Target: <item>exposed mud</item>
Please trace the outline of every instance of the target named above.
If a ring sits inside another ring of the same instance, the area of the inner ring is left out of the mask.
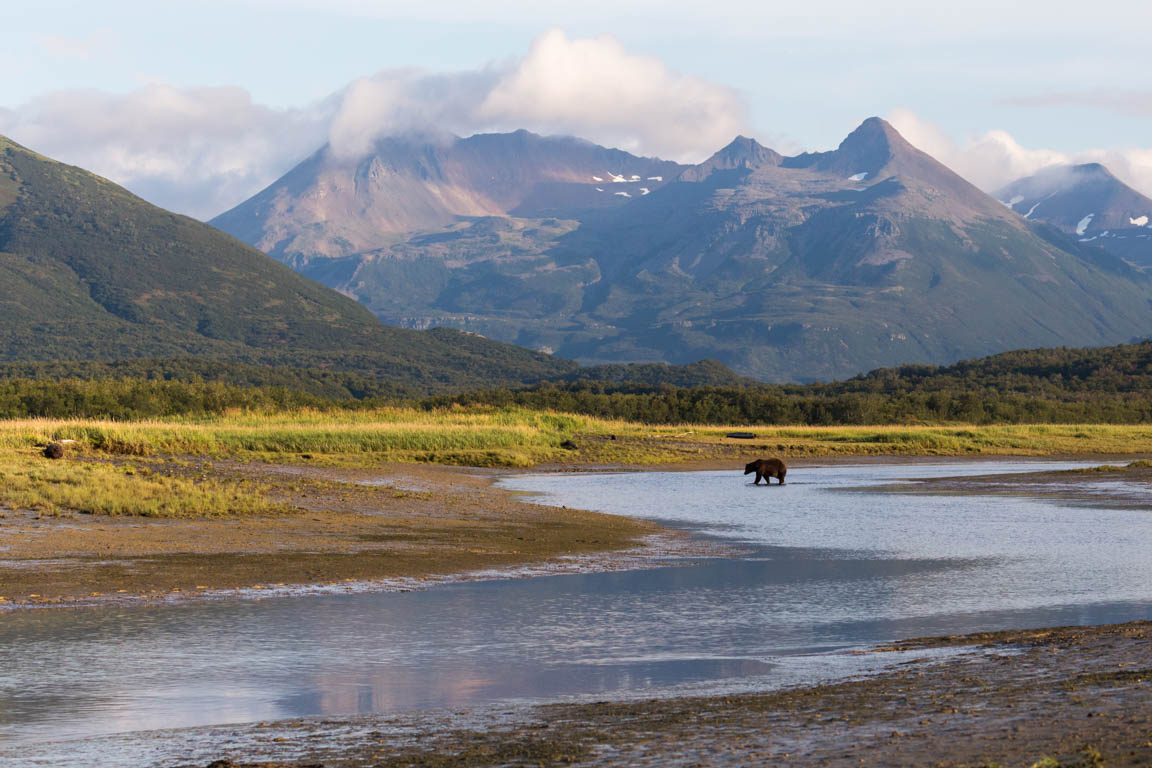
[[[919,478],[908,482],[866,488],[867,492],[1021,496],[1055,499],[1084,505],[1105,505],[1110,508],[1152,510],[1152,463],[1144,460],[1134,462],[1129,459],[1126,463],[1102,464],[1092,468],[978,476]]]
[[[492,476],[445,467],[403,465],[357,470],[254,464],[175,463],[176,471],[259,477],[274,496],[290,503],[297,511],[286,515],[224,519],[159,519],[82,515],[48,517],[32,512],[6,509],[0,523],[0,607],[70,606],[130,601],[151,601],[312,590],[410,589],[442,580],[635,567],[704,552],[708,547],[679,532],[665,531],[648,522],[590,512],[532,504],[513,493],[493,487]]]
[[[215,766],[383,766],[531,766],[546,765],[713,766],[779,765],[798,766],[1135,766],[1152,764],[1152,624],[1141,622],[1123,625],[1003,632],[905,642],[884,651],[964,646],[970,651],[938,661],[914,660],[874,677],[829,685],[782,690],[763,694],[553,705],[489,712],[262,724],[233,733],[237,749],[223,752]]]

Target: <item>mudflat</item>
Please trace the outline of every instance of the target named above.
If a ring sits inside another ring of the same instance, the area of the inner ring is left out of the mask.
[[[173,463],[151,462],[151,471],[254,482],[285,511],[279,514],[212,517],[162,518],[3,510],[0,527],[0,605],[32,607],[192,597],[244,589],[276,589],[300,585],[326,585],[402,578],[415,579],[546,562],[562,556],[612,552],[649,545],[657,533],[663,543],[689,542],[687,535],[665,531],[650,523],[616,516],[528,503],[513,493],[493,487],[492,477],[449,466],[382,465],[366,469],[339,469],[301,465],[247,464],[181,460]]]
[[[545,765],[648,766],[905,766],[974,767],[1144,766],[1152,763],[1152,622],[1119,625],[1022,630],[908,641],[875,651],[917,651],[945,647],[963,650],[943,660],[911,659],[890,672],[847,682],[757,694],[551,705],[460,717],[457,725],[423,717],[388,717],[259,724],[236,734],[265,759],[253,763],[222,758],[212,768],[329,766],[438,767]],[[277,761],[275,753],[296,757]]]
[[[869,490],[889,493],[912,494],[943,494],[1023,496],[1035,498],[1051,498],[1084,505],[1105,504],[1110,508],[1152,510],[1152,461],[1122,459],[1118,461],[1080,469],[955,477],[915,478],[912,482],[873,487]]]

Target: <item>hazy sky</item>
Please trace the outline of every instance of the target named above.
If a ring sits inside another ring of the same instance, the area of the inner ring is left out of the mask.
[[[206,217],[240,201],[327,139],[342,142],[351,153],[381,134],[433,125],[458,132],[519,127],[575,133],[637,151],[688,160],[701,159],[740,131],[785,151],[832,148],[867,115],[888,116],[917,143],[986,188],[1009,180],[1000,177],[1066,159],[1103,159],[1147,194],[1152,194],[1152,2],[1131,0],[934,3],[836,0],[682,3],[629,0],[438,2],[407,3],[360,0],[41,1],[0,6],[0,26],[9,31],[0,58],[0,131],[37,150],[101,172],[160,204]]]

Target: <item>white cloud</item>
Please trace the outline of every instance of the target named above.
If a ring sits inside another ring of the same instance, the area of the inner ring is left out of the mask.
[[[734,90],[671,71],[657,58],[629,54],[614,37],[571,40],[559,29],[540,36],[523,59],[461,73],[437,74],[409,70],[387,71],[354,82],[344,93],[329,136],[336,153],[344,157],[364,154],[376,138],[415,131],[463,133],[525,129],[547,134],[571,134],[606,145],[676,160],[699,161],[747,128],[743,104]]]
[[[746,128],[743,105],[733,90],[671,71],[658,59],[628,53],[613,37],[572,40],[558,29],[540,36],[525,57],[462,72],[439,73],[416,70],[389,70],[358,80],[321,103],[306,108],[281,110],[254,103],[246,90],[236,87],[182,88],[155,82],[125,95],[94,91],[53,91],[11,110],[0,109],[0,132],[34,150],[104,175],[159,205],[206,219],[248,198],[328,140],[341,157],[363,155],[379,137],[403,134],[447,135],[524,128],[544,133],[571,134],[609,145],[675,159],[700,160]]]
[[[993,130],[964,142],[955,142],[938,126],[908,109],[896,109],[888,116],[888,120],[909,142],[933,156],[985,191],[992,192],[1015,179],[1032,174],[1046,166],[1092,162],[1102,163],[1119,178],[1145,195],[1152,196],[1152,148],[1095,148],[1072,153],[1023,147],[1008,131]]]
[[[211,216],[251,195],[323,142],[327,120],[323,107],[306,110],[276,110],[253,103],[246,90],[232,87],[182,89],[155,83],[127,94],[112,94],[96,91],[65,91],[50,93],[12,110],[0,110],[0,132],[44,155],[86,168],[123,185],[157,205],[201,217]]]
[[[699,161],[748,128],[743,105],[735,91],[697,78],[671,72],[659,59],[627,53],[616,39],[606,36],[593,39],[569,40],[561,30],[552,30],[536,40],[528,56],[502,78],[480,106],[476,116],[495,125],[525,127],[542,132],[570,132],[610,146],[659,155],[669,159]]]
[[[473,132],[479,128],[473,115],[484,96],[496,84],[498,75],[494,70],[487,68],[478,71],[449,74],[430,73],[418,70],[389,70],[353,82],[336,99],[338,106],[328,128],[328,139],[337,155],[344,158],[360,157],[369,152],[376,140],[388,136],[418,133],[434,137]]]

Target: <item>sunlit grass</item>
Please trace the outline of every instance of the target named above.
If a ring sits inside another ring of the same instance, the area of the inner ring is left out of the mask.
[[[0,452],[0,504],[12,509],[34,510],[51,516],[65,512],[153,517],[214,517],[280,513],[291,509],[286,505],[268,500],[259,485],[239,479],[191,478],[155,473],[150,468],[89,461],[52,461],[7,450]]]
[[[29,419],[0,422],[0,448],[22,451],[49,440],[74,439],[71,453],[139,456],[188,455],[256,460],[294,460],[302,456],[319,461],[355,463],[412,462],[484,466],[526,467],[554,461],[617,462],[655,464],[743,452],[793,456],[880,455],[1001,455],[1124,454],[1152,452],[1152,426],[1090,425],[751,427],[740,425],[705,425],[653,426],[517,408],[458,407],[431,411],[403,407],[346,412],[302,410],[290,412],[238,413],[218,417],[126,422],[86,420]],[[753,440],[729,440],[727,431],[753,431]],[[576,441],[579,451],[566,451],[559,446],[566,440]]]
[[[649,465],[751,455],[794,457],[881,455],[921,456],[1123,454],[1152,453],[1152,426],[1090,425],[759,427],[706,425],[652,426],[516,408],[458,407],[435,411],[401,408],[346,412],[303,411],[229,414],[221,417],[123,422],[88,420],[36,419],[0,421],[0,504],[12,508],[37,509],[49,514],[64,510],[118,515],[175,516],[213,516],[275,513],[286,508],[269,500],[257,483],[214,476],[196,477],[168,474],[163,462],[148,470],[148,459],[179,456],[362,465],[389,462],[408,462],[500,467],[531,467],[552,462]],[[64,461],[42,459],[38,444],[69,439]],[[730,431],[752,431],[752,440],[735,440],[724,436]],[[112,457],[134,457],[129,466],[100,460]],[[563,450],[561,442],[574,440],[577,451]]]

